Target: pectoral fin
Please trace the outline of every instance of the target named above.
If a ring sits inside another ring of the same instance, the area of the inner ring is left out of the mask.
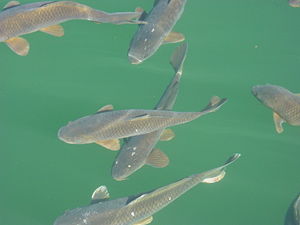
[[[169,163],[169,159],[167,155],[160,150],[158,149],[153,149],[151,153],[149,155],[146,161],[146,164],[150,165],[154,167],[161,168],[166,167]]]
[[[7,3],[3,8],[3,10],[14,7],[20,5],[20,2],[16,1],[11,1]]]
[[[282,133],[284,129],[283,130],[282,123],[286,121],[282,119],[277,113],[273,112],[273,118],[275,125],[276,130],[278,133]]]
[[[106,105],[100,108],[97,112],[99,112],[112,111],[113,109],[113,105],[109,104],[110,105]]]
[[[64,35],[64,30],[62,26],[58,24],[56,25],[54,25],[40,29],[40,31],[47,33],[54,36],[60,37]]]
[[[18,37],[14,37],[5,41],[9,48],[17,54],[21,56],[26,56],[28,54],[29,48],[29,44],[24,38]]]
[[[174,132],[170,129],[165,129],[161,136],[160,137],[160,141],[168,141],[174,138],[175,136]]]
[[[91,201],[91,205],[92,204],[105,200],[109,199],[109,193],[106,186],[101,186],[97,188],[93,193],[91,199],[92,197]]]
[[[120,149],[120,143],[118,139],[113,139],[111,140],[107,140],[99,141],[95,142],[95,143],[100,145],[110,150],[116,151]]]
[[[173,43],[181,42],[185,40],[185,38],[183,34],[178,32],[170,32],[164,40],[163,44],[164,42],[164,44]]]
[[[153,219],[153,217],[151,216],[138,222],[133,224],[134,225],[146,225],[151,223]]]

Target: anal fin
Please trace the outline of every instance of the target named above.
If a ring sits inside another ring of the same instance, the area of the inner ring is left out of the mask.
[[[181,33],[177,32],[171,32],[165,37],[167,38],[165,38],[163,43],[165,44],[170,43],[174,43],[181,42],[185,40],[185,36]]]
[[[282,133],[284,129],[283,130],[282,123],[286,121],[282,119],[277,113],[273,112],[273,118],[275,126],[275,128],[278,133]]]
[[[118,139],[114,139],[110,140],[96,141],[95,143],[100,145],[110,150],[116,151],[120,149],[120,143]]]
[[[17,54],[21,56],[26,56],[28,54],[29,50],[29,44],[27,40],[23,38],[19,37],[14,37],[5,41],[9,48]]]
[[[47,33],[54,36],[60,37],[64,35],[64,30],[62,26],[58,24],[56,25],[54,25],[40,29],[40,31]]]
[[[138,222],[133,224],[134,225],[146,225],[151,223],[153,219],[153,217],[151,216],[149,217],[144,219]]]
[[[175,136],[174,132],[170,129],[168,128],[169,129],[165,129],[162,134],[160,138],[160,141],[167,141],[172,140]]]
[[[154,167],[161,168],[166,167],[169,163],[169,159],[167,155],[160,150],[158,149],[153,149],[151,153],[149,155],[146,161],[147,164],[152,166]]]

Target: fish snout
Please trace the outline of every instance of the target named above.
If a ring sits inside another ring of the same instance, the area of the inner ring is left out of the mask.
[[[255,96],[257,96],[260,88],[262,87],[259,85],[255,85],[257,86],[253,86],[252,89],[252,94]]]
[[[130,54],[128,54],[128,58],[131,64],[139,64],[143,61]]]
[[[63,127],[59,129],[58,134],[59,135],[57,135],[60,140],[64,142],[69,144],[73,144],[74,143],[72,139],[72,138],[69,137],[65,134],[64,127]]]

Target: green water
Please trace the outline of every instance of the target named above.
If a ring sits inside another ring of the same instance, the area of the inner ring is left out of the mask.
[[[300,55],[299,32],[300,9],[289,7],[286,0],[235,0],[219,1],[205,0],[197,1],[189,0],[183,15],[174,29],[185,34],[189,47],[179,94],[174,111],[197,111],[207,104],[211,96],[227,97],[229,101],[218,111],[187,124],[173,128],[176,138],[171,141],[158,143],[158,147],[167,153],[171,161],[170,165],[162,170],[146,166],[134,174],[126,181],[118,182],[111,179],[110,170],[116,153],[94,144],[86,145],[69,145],[57,139],[57,130],[69,121],[93,113],[106,104],[113,104],[116,109],[142,108],[153,109],[174,73],[168,62],[170,56],[176,45],[165,45],[152,57],[140,65],[129,65],[126,55],[130,40],[137,27],[132,25],[97,24],[85,21],[72,21],[64,23],[65,37],[58,38],[39,32],[24,36],[31,44],[29,55],[25,57],[16,56],[4,43],[0,45],[1,70],[0,87],[1,116],[0,137],[1,142],[0,173],[0,225],[49,225],[66,210],[89,204],[91,194],[96,187],[105,184],[110,191],[112,199],[146,191],[175,181],[189,175],[219,166],[229,156],[238,151],[243,156],[227,170],[227,175],[221,183],[199,185],[156,214],[151,225],[274,225],[283,224],[284,216],[289,205],[300,189],[300,127],[285,126],[285,131],[280,135],[275,132],[271,111],[258,102],[251,94],[250,90],[253,85],[269,83],[282,86],[294,92],[300,92]],[[132,11],[137,5],[149,10],[154,1],[128,0],[106,0],[96,1],[89,0],[80,2],[105,11]]]

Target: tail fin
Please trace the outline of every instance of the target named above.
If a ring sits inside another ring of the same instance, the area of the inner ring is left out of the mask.
[[[217,96],[213,96],[210,101],[208,105],[202,110],[201,109],[201,113],[205,114],[208,113],[213,112],[219,109],[227,100],[227,98],[222,98],[222,99]]]
[[[172,55],[170,60],[170,64],[171,64],[176,73],[177,74],[181,75],[182,73],[183,68],[183,64],[185,60],[187,52],[188,44],[185,42],[178,47],[177,47]]]
[[[202,176],[202,183],[214,183],[219,181],[222,180],[225,175],[225,168],[229,165],[236,161],[241,155],[242,154],[236,153],[228,159],[224,164],[223,166],[210,170],[201,174]]]

